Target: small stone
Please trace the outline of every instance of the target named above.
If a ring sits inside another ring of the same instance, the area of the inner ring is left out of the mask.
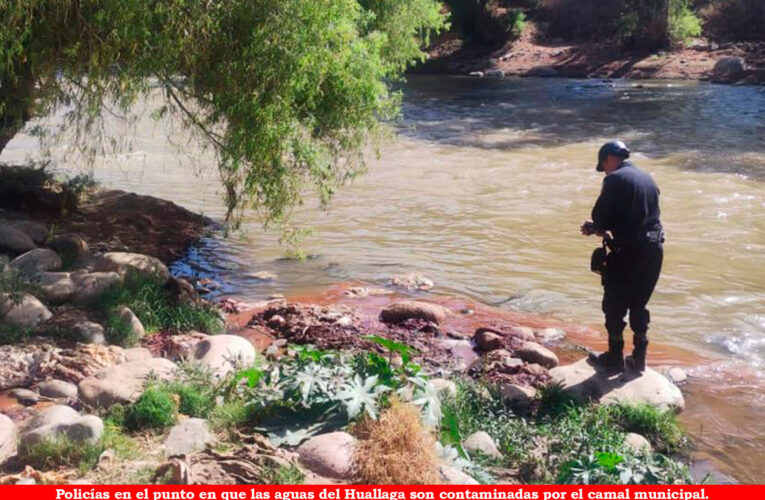
[[[0,294],[0,317],[6,322],[19,326],[33,328],[52,317],[52,313],[38,299],[31,295],[25,293],[17,300],[9,294]]]
[[[478,485],[479,483],[473,478],[454,466],[443,465],[439,467],[439,474],[442,480],[445,484],[458,485]]]
[[[531,363],[526,365],[525,370],[528,373],[537,377],[545,377],[549,375],[549,371],[541,365],[535,363]]]
[[[34,249],[37,247],[31,238],[24,232],[7,224],[0,224],[0,253],[9,253],[12,255],[19,255]]]
[[[535,342],[526,342],[520,347],[522,348],[516,350],[516,355],[521,359],[529,363],[535,363],[547,368],[552,368],[558,365],[559,361],[556,355],[548,349]]]
[[[33,406],[39,402],[39,395],[34,391],[22,388],[17,388],[10,391],[10,396],[16,399],[20,403],[25,406]]]
[[[251,274],[252,277],[258,280],[263,281],[274,281],[279,277],[275,273],[268,271],[261,271],[257,272]]]
[[[419,319],[438,324],[444,321],[449,312],[446,308],[437,304],[415,301],[400,301],[386,307],[381,311],[380,316],[381,321],[394,324],[403,322],[409,319]]]
[[[635,433],[628,433],[624,439],[624,444],[628,447],[636,451],[651,451],[652,448],[650,442],[643,436],[639,434]]]
[[[353,322],[353,321],[350,317],[346,316],[342,316],[336,320],[335,324],[342,327],[348,327],[352,326]]]
[[[188,418],[173,427],[165,441],[166,453],[168,457],[192,454],[204,450],[207,444],[213,441],[214,437],[210,431],[206,420],[198,418]]]
[[[687,382],[688,377],[686,371],[679,367],[671,367],[665,372],[665,376],[674,384],[677,385],[681,385]]]
[[[528,327],[520,326],[515,326],[511,328],[511,333],[513,336],[525,341],[534,341],[536,338],[532,329]]]
[[[474,77],[480,77],[478,78],[484,77],[484,73],[481,71],[473,71],[469,73],[469,76]]]
[[[536,397],[536,391],[533,387],[515,384],[500,384],[499,388],[499,392],[501,399],[512,407],[522,409],[528,409],[533,403]]]
[[[277,330],[285,326],[286,324],[286,320],[283,316],[279,315],[274,315],[268,320],[267,325],[271,328]]]
[[[236,369],[249,366],[255,361],[256,353],[252,344],[242,337],[234,335],[216,335],[210,336],[196,344],[194,351],[194,358],[200,361],[211,369],[216,376],[224,377]]]
[[[504,71],[500,69],[491,69],[487,71],[486,70],[485,76],[489,78],[503,78],[505,75]]]
[[[323,476],[339,479],[349,479],[352,473],[354,457],[357,443],[355,438],[346,432],[333,432],[312,437],[298,447],[297,452],[301,463],[313,472]]]
[[[75,285],[71,278],[71,274],[67,272],[44,272],[39,275],[39,284],[41,292],[41,297],[45,300],[54,305],[59,305],[69,301],[72,297],[75,291]]]
[[[473,340],[478,350],[482,352],[488,352],[501,348],[503,344],[503,337],[496,333],[482,328],[479,328],[474,335]]]
[[[103,326],[97,323],[89,321],[82,321],[75,324],[72,328],[73,331],[77,336],[81,342],[89,344],[106,345],[106,342],[104,334],[105,332]]]
[[[536,336],[539,341],[545,343],[552,343],[557,342],[563,339],[566,335],[564,331],[558,328],[545,328],[536,331]]]
[[[66,262],[73,262],[89,255],[89,247],[86,241],[78,234],[72,233],[54,236],[47,246],[53,250]]]
[[[446,336],[452,339],[459,340],[463,340],[467,338],[467,335],[464,334],[460,332],[454,330],[450,330],[446,332]]]
[[[487,433],[483,431],[477,431],[466,438],[463,445],[466,450],[470,452],[478,452],[486,456],[494,458],[501,458],[502,455],[498,449],[496,444],[492,437]]]
[[[135,315],[130,308],[122,306],[117,311],[117,316],[122,323],[129,328],[130,336],[137,339],[142,339],[145,335],[145,330],[139,318]]]
[[[434,282],[430,279],[419,273],[410,273],[408,274],[398,274],[391,277],[390,284],[395,287],[410,290],[417,290],[426,291],[432,289],[434,286]]]
[[[460,313],[464,315],[472,315],[474,314],[474,310],[469,308],[464,308],[460,310]]]
[[[24,273],[32,274],[58,270],[62,267],[62,262],[58,254],[51,250],[43,248],[37,248],[24,253],[16,258],[9,264],[13,267]]]
[[[42,382],[38,385],[37,389],[40,395],[44,397],[56,399],[60,398],[70,400],[75,400],[78,394],[78,390],[76,385],[66,381],[54,379]]]

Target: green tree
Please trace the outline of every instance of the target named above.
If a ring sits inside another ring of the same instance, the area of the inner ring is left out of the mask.
[[[246,206],[261,210],[266,225],[285,222],[307,188],[313,187],[324,204],[337,187],[364,170],[363,148],[384,131],[386,121],[397,116],[400,100],[387,83],[400,77],[407,66],[423,58],[421,47],[431,33],[445,25],[439,2],[429,0],[0,0],[0,151],[30,118],[65,108],[67,125],[81,144],[88,144],[106,109],[128,112],[137,100],[160,89],[164,99],[154,116],[173,115],[216,152],[230,217],[236,222]]]

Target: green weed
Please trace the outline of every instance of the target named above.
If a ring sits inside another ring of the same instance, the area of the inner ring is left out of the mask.
[[[177,421],[177,407],[172,394],[166,390],[150,384],[146,389],[139,399],[128,407],[124,416],[124,427],[132,431],[147,429],[163,429],[172,426]]]

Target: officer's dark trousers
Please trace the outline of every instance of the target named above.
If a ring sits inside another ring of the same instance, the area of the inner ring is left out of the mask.
[[[609,344],[623,345],[623,331],[626,325],[624,318],[629,310],[629,323],[634,335],[635,345],[647,341],[647,333],[650,317],[646,306],[653,292],[659,277],[663,260],[663,249],[661,244],[648,242],[626,245],[609,254],[604,281],[604,296],[602,306],[606,321],[605,325],[609,335]]]

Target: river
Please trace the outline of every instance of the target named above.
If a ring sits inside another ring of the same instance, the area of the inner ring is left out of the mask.
[[[255,217],[244,220],[247,239],[206,239],[185,262],[224,281],[227,294],[259,299],[274,292],[307,296],[343,281],[381,283],[395,273],[418,270],[434,280],[438,294],[457,296],[507,309],[534,313],[592,329],[581,341],[597,344],[601,324],[599,280],[589,272],[589,254],[598,241],[579,235],[579,224],[588,216],[603,177],[594,170],[597,148],[607,139],[619,137],[633,149],[635,162],[653,175],[661,188],[662,218],[667,232],[665,267],[651,304],[653,351],[663,364],[685,365],[691,376],[685,388],[688,409],[681,416],[694,440],[696,457],[710,460],[716,468],[743,482],[765,482],[765,265],[765,89],[688,82],[537,79],[483,79],[414,75],[404,87],[404,117],[396,140],[383,146],[381,159],[371,161],[367,174],[339,192],[326,213],[314,210],[311,202],[295,219],[317,231],[304,245],[315,257],[303,263],[279,258],[285,253],[274,235],[264,233]],[[177,130],[144,117],[131,132],[133,152],[100,156],[92,172],[105,185],[166,198],[215,218],[224,214],[211,155],[185,145],[180,152],[167,142],[167,132],[181,144]],[[23,160],[37,149],[34,139],[21,135],[4,151],[3,160]],[[278,273],[276,282],[263,282],[250,275],[262,269]],[[54,150],[54,159],[68,150],[66,142]],[[77,170],[62,159],[59,169]]]

